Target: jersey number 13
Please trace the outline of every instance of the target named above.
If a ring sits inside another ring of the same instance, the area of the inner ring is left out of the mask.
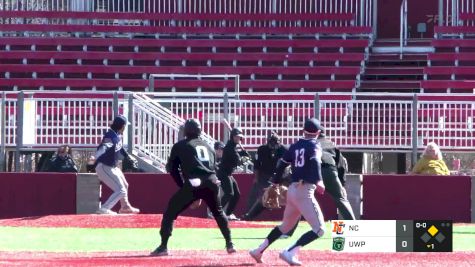
[[[305,163],[305,156],[304,158],[305,153],[305,149],[303,147],[302,149],[296,150],[295,151],[295,167],[303,167]]]

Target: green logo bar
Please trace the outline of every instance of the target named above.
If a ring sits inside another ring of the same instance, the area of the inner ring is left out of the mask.
[[[345,242],[345,238],[341,237],[337,237],[333,238],[333,244],[332,249],[335,251],[343,251],[344,249]]]

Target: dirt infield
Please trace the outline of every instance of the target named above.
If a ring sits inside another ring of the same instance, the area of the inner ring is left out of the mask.
[[[246,251],[241,251],[233,255],[227,255],[225,251],[188,251],[171,251],[172,255],[165,257],[148,257],[148,252],[122,252],[100,253],[40,253],[22,252],[8,253],[0,252],[0,265],[9,266],[44,266],[48,265],[61,266],[108,266],[112,265],[119,266],[255,266],[289,266],[278,258],[278,251],[270,251],[264,256],[265,264],[256,264],[248,255]],[[444,267],[449,266],[466,267],[475,265],[475,252],[457,253],[399,253],[395,254],[371,253],[360,254],[323,252],[319,251],[301,251],[300,259],[304,262],[304,266],[383,266],[387,267],[418,266]]]
[[[36,217],[30,217],[0,220],[0,226],[27,227],[66,227],[89,228],[159,228],[162,219],[162,215],[150,214],[141,214],[139,215],[56,215]],[[205,219],[181,216],[175,221],[174,228],[216,228],[216,222],[212,219]],[[273,225],[241,221],[233,221],[229,223],[231,228],[268,228]]]

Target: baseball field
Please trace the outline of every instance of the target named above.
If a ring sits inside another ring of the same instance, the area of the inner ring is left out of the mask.
[[[22,218],[0,220],[0,266],[104,266],[108,265],[125,266],[286,266],[286,263],[278,259],[278,252],[293,243],[301,234],[310,228],[305,222],[301,223],[293,238],[278,240],[264,256],[265,264],[257,264],[248,255],[248,250],[257,246],[277,222],[231,222],[232,233],[238,253],[229,256],[224,249],[224,242],[214,220],[185,217],[179,217],[169,244],[170,257],[149,257],[148,255],[159,243],[159,231],[161,215],[121,215],[115,216],[93,215],[65,215]],[[327,234],[301,251],[300,258],[306,266],[475,266],[475,224],[455,224],[454,229],[454,253],[333,253],[329,251],[331,245],[329,223],[327,223]]]

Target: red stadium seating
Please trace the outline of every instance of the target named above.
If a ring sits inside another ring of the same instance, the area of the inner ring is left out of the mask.
[[[351,91],[355,86],[355,80],[361,71],[361,67],[369,41],[364,39],[358,40],[345,39],[325,40],[307,39],[303,40],[275,39],[262,40],[244,39],[174,39],[74,38],[14,38],[0,38],[0,54],[4,59],[0,64],[0,72],[5,79],[0,79],[0,87],[8,89],[60,89],[64,86],[73,89],[112,89],[145,90],[148,86],[148,75],[152,73],[174,74],[242,74],[241,88],[259,91]],[[156,83],[157,89],[181,88],[194,91],[198,88],[207,88],[204,90],[220,91],[224,88],[234,88],[232,81],[185,81],[181,80],[169,81],[161,80]]]
[[[434,39],[431,43],[435,49],[435,53],[428,54],[428,66],[424,68],[424,81],[421,82],[421,89],[425,92],[444,92],[467,93],[473,93],[475,86],[475,39]]]
[[[353,24],[354,15],[349,13],[331,14],[227,14],[184,14],[162,13],[116,13],[82,12],[14,11],[4,11],[0,13],[0,18],[29,19],[48,19],[50,23],[46,26],[39,24],[0,24],[0,30],[6,32],[53,32],[74,33],[78,32],[87,33],[122,33],[145,34],[222,34],[226,35],[241,34],[257,35],[262,34],[323,34],[340,35],[344,34],[365,35],[371,35],[371,27],[331,27],[324,25],[331,21],[344,22],[349,25]],[[139,22],[143,25],[113,25],[81,24],[81,20],[92,20],[121,21],[130,20],[134,22]],[[261,27],[260,22],[285,24],[275,26]],[[67,24],[54,24],[58,19],[67,20]],[[143,24],[154,24],[155,22],[160,26],[149,26]],[[176,26],[176,24],[188,24],[192,26]]]
[[[136,48],[141,52],[147,49],[154,48],[159,52],[162,46],[164,49],[171,48],[197,49],[200,48],[221,48],[248,49],[257,48],[261,49],[266,48],[287,49],[310,49],[311,53],[316,48],[327,48],[339,50],[354,49],[361,52],[365,50],[369,45],[369,40],[365,39],[268,39],[264,40],[256,39],[162,39],[135,39],[119,38],[115,39],[103,38],[49,38],[33,37],[29,38],[19,37],[9,37],[7,38],[0,38],[0,46],[21,46],[25,47],[35,45],[36,47],[43,46],[56,47],[71,47],[84,48],[92,47],[105,48],[107,52],[109,47],[116,48]]]
[[[60,60],[65,59],[92,59],[101,60],[105,59],[112,60],[146,60],[151,61],[160,60],[179,61],[183,60],[198,61],[205,61],[209,60],[216,61],[264,61],[282,62],[286,61],[291,62],[308,62],[312,61],[323,62],[329,62],[333,64],[338,61],[340,62],[357,63],[359,66],[364,59],[364,54],[358,53],[297,53],[291,54],[279,52],[273,53],[184,53],[180,53],[140,52],[142,53],[128,52],[78,51],[37,51],[33,53],[22,51],[0,51],[0,57],[4,59],[56,59]],[[472,56],[475,58],[475,54]]]
[[[355,13],[322,14],[255,14],[161,13],[85,12],[34,11],[0,11],[0,18],[3,22],[0,26],[0,58],[0,89],[14,90],[29,89],[62,89],[147,90],[149,74],[239,74],[241,79],[240,90],[267,91],[353,91],[362,69],[370,43],[371,27],[355,27]],[[220,91],[234,88],[234,81],[218,80],[200,80],[190,79],[160,79],[154,84],[157,90],[181,90],[190,91],[203,90]]]

